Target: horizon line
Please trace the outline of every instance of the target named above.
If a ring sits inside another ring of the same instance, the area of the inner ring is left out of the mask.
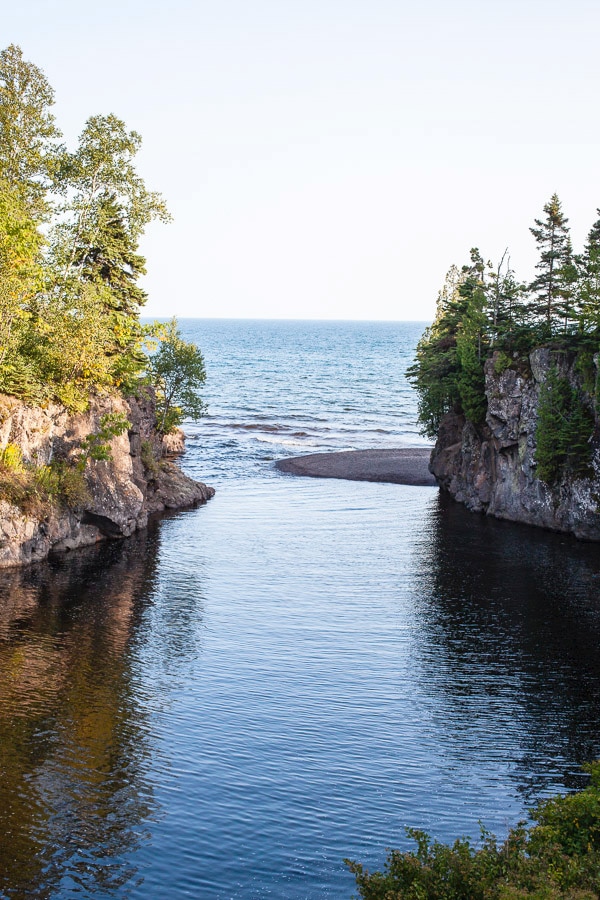
[[[209,316],[177,315],[179,314],[169,315],[157,314],[155,315],[140,315],[140,319],[169,320],[173,318],[180,320],[188,319],[209,321],[258,321],[281,322],[347,322],[358,323],[362,322],[375,323],[428,323],[434,320],[428,318],[420,319],[373,319],[361,318],[357,319],[347,318],[322,318],[288,317],[250,316]]]

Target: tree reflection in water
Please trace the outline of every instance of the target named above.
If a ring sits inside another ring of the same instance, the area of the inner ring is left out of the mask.
[[[494,747],[501,759],[507,735],[521,734],[521,759],[514,764],[513,776],[527,803],[557,784],[581,786],[584,779],[575,765],[566,766],[565,759],[581,763],[600,756],[600,560],[597,547],[562,535],[479,516],[441,495],[434,509],[431,530],[415,544],[413,589],[417,602],[420,647],[415,648],[415,674],[432,700],[436,727],[444,731],[448,756],[463,759],[485,745],[487,758]]]
[[[57,891],[121,891],[126,882],[135,882],[135,873],[121,858],[144,838],[144,821],[156,811],[147,774],[149,752],[143,690],[131,665],[130,648],[157,575],[158,531],[152,529],[121,543],[112,543],[62,556],[32,568],[0,572],[0,861],[0,895],[12,898],[50,897]]]

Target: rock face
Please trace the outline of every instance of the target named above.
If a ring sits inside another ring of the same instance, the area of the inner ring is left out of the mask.
[[[0,448],[13,444],[20,448],[24,463],[41,467],[59,459],[72,462],[81,451],[81,443],[87,436],[100,430],[102,417],[108,414],[123,414],[130,423],[129,430],[110,440],[111,459],[107,461],[88,460],[84,474],[88,497],[73,509],[57,504],[36,516],[27,514],[5,499],[0,499],[0,567],[28,564],[46,557],[52,550],[66,550],[94,543],[102,539],[126,537],[147,524],[149,515],[166,509],[180,508],[205,502],[215,494],[213,489],[188,477],[172,462],[163,459],[162,439],[157,430],[153,392],[147,391],[137,398],[105,397],[92,398],[88,412],[72,415],[61,406],[31,407],[12,397],[0,396]]]
[[[499,518],[526,523],[573,534],[580,539],[600,541],[600,446],[598,440],[598,415],[592,446],[592,475],[588,477],[563,476],[557,484],[550,486],[536,477],[536,430],[540,389],[552,365],[556,365],[559,376],[568,378],[572,385],[582,386],[574,357],[541,348],[530,354],[528,366],[521,361],[518,368],[508,367],[501,372],[497,353],[485,363],[485,384],[488,406],[485,426],[477,429],[460,415],[449,413],[443,418],[429,467],[442,488],[473,511],[480,511]]]

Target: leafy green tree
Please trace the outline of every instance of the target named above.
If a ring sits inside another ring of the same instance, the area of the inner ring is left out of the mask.
[[[135,170],[134,159],[141,145],[141,138],[136,132],[127,130],[124,123],[114,115],[90,117],[84,128],[76,152],[63,155],[59,181],[63,195],[62,216],[51,233],[53,283],[48,299],[71,310],[71,317],[83,324],[81,303],[95,297],[100,306],[93,312],[95,324],[103,326],[94,332],[104,340],[104,352],[110,359],[109,371],[116,385],[130,391],[143,370],[146,360],[143,349],[146,334],[139,321],[139,310],[147,297],[136,281],[145,271],[145,260],[138,252],[138,242],[147,224],[154,219],[168,222],[170,218],[161,195],[148,190]]]
[[[539,274],[529,287],[533,295],[534,310],[538,320],[542,325],[541,335],[547,338],[564,326],[565,314],[565,273],[570,262],[571,250],[569,236],[568,221],[562,210],[560,200],[555,192],[544,207],[545,219],[535,219],[535,225],[530,230],[538,245],[540,259],[536,266]]]
[[[33,64],[24,60],[22,52],[18,46],[12,44],[0,53],[0,178],[20,194],[30,213],[36,220],[44,217],[49,210],[46,194],[53,181],[60,150],[57,140],[61,137],[50,109],[54,102],[54,93],[42,71]]]
[[[144,373],[147,360],[143,350],[149,329],[139,322],[139,310],[147,298],[138,281],[145,271],[145,261],[138,251],[138,242],[147,224],[154,219],[170,219],[161,196],[148,190],[133,165],[142,139],[114,115],[92,116],[86,123],[74,153],[59,144],[60,135],[51,112],[55,94],[40,69],[24,60],[21,48],[11,45],[0,53],[0,389],[36,402],[54,397],[72,408],[83,408],[92,388],[132,390]]]
[[[59,289],[64,289],[73,277],[78,280],[84,279],[90,252],[110,242],[110,231],[114,240],[116,219],[128,243],[127,254],[135,253],[137,243],[145,228],[153,219],[169,222],[170,218],[163,200],[158,193],[149,191],[135,169],[133,160],[141,145],[141,136],[136,132],[127,130],[124,122],[114,115],[94,116],[88,120],[80,137],[78,149],[73,154],[64,154],[58,182],[65,197],[62,207],[62,221],[54,228],[53,245],[55,263],[60,269]]]
[[[0,180],[0,390],[3,389],[2,368],[18,351],[29,318],[28,304],[39,288],[41,281],[41,254],[42,238],[19,192],[7,182]]]
[[[148,362],[148,370],[151,381],[157,392],[157,415],[159,432],[165,434],[177,427],[185,417],[197,419],[205,414],[206,406],[199,393],[206,378],[203,356],[195,344],[183,340],[174,317],[164,328],[159,348]]]

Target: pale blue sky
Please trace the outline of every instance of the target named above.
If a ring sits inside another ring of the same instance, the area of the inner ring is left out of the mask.
[[[508,244],[518,276],[530,277],[536,252],[528,228],[555,190],[571,220],[576,247],[584,239],[600,205],[598,100],[600,4],[583,0],[494,0],[408,3],[403,0],[223,0],[219,2],[107,0],[95,5],[67,0],[21,0],[2,12],[2,44],[19,43],[26,57],[42,68],[57,92],[57,121],[72,143],[90,114],[114,112],[144,136],[138,167],[150,187],[162,191],[175,220],[170,226],[152,224],[141,248],[148,258],[148,315],[339,318],[426,319],[432,317],[437,293],[449,265],[466,263],[471,245],[496,260]]]

